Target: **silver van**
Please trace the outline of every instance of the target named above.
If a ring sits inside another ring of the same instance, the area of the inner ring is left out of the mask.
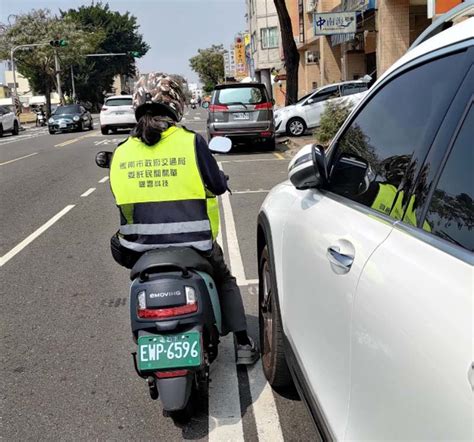
[[[207,127],[209,138],[216,136],[227,136],[237,142],[254,142],[266,150],[275,150],[275,136],[273,112],[273,101],[269,97],[264,84],[258,83],[237,83],[235,84],[223,84],[216,87],[212,94],[207,123]]]

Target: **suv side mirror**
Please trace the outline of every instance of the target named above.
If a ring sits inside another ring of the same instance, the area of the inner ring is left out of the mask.
[[[308,144],[302,148],[289,164],[289,178],[292,183],[297,189],[302,190],[310,188],[318,188],[327,183],[328,179],[326,154],[323,147],[315,144]]]
[[[111,162],[113,154],[113,152],[105,151],[101,151],[96,154],[95,161],[97,166],[102,168],[106,168],[110,169]]]
[[[309,99],[308,99],[306,103],[307,105],[312,104],[316,101],[312,98],[311,98]]]

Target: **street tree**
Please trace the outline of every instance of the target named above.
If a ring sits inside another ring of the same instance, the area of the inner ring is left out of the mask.
[[[46,9],[38,9],[17,16],[13,25],[2,24],[0,36],[0,59],[9,59],[11,49],[19,45],[47,43],[43,46],[35,47],[28,50],[19,50],[15,52],[15,59],[17,71],[27,78],[33,91],[39,94],[45,94],[46,100],[47,114],[50,114],[50,94],[53,90],[57,90],[54,56],[54,52],[57,51],[62,71],[66,70],[72,64],[80,65],[84,60],[83,55],[95,50],[103,38],[103,34],[99,30],[88,32],[78,28],[70,18],[59,18]],[[52,47],[48,42],[59,39],[64,40],[67,45],[57,48]]]
[[[203,90],[209,94],[214,89],[216,85],[224,79],[224,50],[223,45],[213,45],[209,48],[203,49],[199,49],[197,54],[189,60],[190,66],[198,75],[203,85]]]
[[[136,76],[135,58],[143,57],[149,49],[149,45],[144,41],[142,36],[139,32],[139,28],[136,17],[127,12],[123,13],[112,11],[107,3],[97,2],[87,6],[81,6],[76,9],[71,9],[61,12],[63,18],[71,19],[81,29],[86,32],[93,32],[99,28],[104,36],[99,45],[96,52],[101,53],[127,53],[123,56],[99,57],[89,58],[83,63],[74,69],[76,82],[76,94],[82,100],[96,104],[102,102],[104,93],[111,91],[115,75]]]
[[[284,63],[286,71],[287,79],[286,105],[290,105],[296,103],[298,99],[298,73],[300,56],[294,39],[293,34],[291,19],[288,12],[285,0],[274,0],[275,5],[279,19],[281,32],[281,36],[284,58]]]

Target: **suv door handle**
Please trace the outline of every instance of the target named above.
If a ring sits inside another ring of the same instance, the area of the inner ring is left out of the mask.
[[[327,256],[331,264],[344,270],[349,271],[354,261],[354,257],[352,256],[340,253],[340,248],[337,246],[330,246],[327,250]]]

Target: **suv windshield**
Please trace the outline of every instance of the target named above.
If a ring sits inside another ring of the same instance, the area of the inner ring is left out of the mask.
[[[108,106],[132,106],[132,98],[127,98],[123,97],[125,98],[115,98],[106,100],[105,104]]]
[[[56,115],[60,115],[71,114],[80,113],[80,106],[78,105],[68,105],[66,106],[59,106],[54,113]]]
[[[250,86],[248,87],[241,87],[220,89],[216,90],[215,103],[220,104],[228,105],[237,104],[257,104],[267,102],[266,92],[265,91],[264,86]]]

